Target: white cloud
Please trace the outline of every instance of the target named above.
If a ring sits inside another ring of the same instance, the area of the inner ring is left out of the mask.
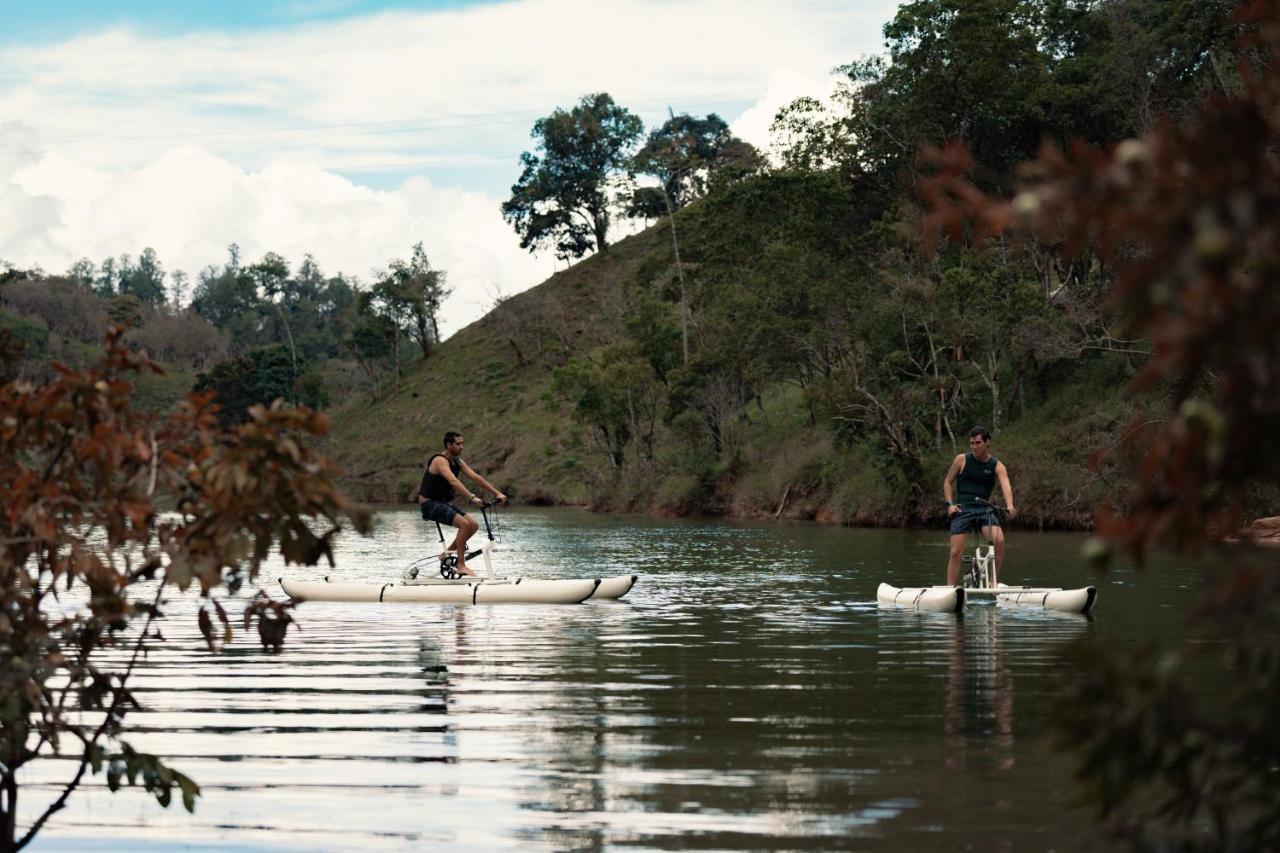
[[[829,76],[815,77],[802,74],[786,67],[774,72],[769,79],[764,96],[732,122],[731,129],[734,135],[752,144],[762,151],[769,152],[771,145],[770,129],[778,111],[802,96],[807,96],[826,99],[835,84]]]
[[[669,107],[694,113],[719,112],[743,136],[763,147],[774,111],[798,94],[827,95],[830,68],[878,48],[880,26],[895,12],[894,0],[783,2],[617,0],[594,5],[568,0],[516,0],[487,6],[432,12],[396,12],[240,33],[197,32],[158,38],[120,27],[53,44],[4,45],[5,66],[0,72],[0,116],[21,116],[25,130],[0,133],[0,258],[57,271],[83,255],[93,259],[154,246],[167,268],[195,271],[223,259],[227,243],[239,242],[247,258],[272,249],[295,261],[312,251],[325,269],[364,276],[421,241],[455,288],[446,329],[474,320],[496,287],[510,294],[537,283],[554,267],[551,259],[530,259],[500,215],[499,203],[515,177],[533,120],[590,92],[603,90],[656,125]]]
[[[0,125],[0,235],[4,235],[0,247],[0,260],[22,265],[30,265],[28,258],[41,256],[51,251],[46,234],[59,223],[61,210],[56,199],[43,194],[30,192],[17,181],[18,174],[37,159],[31,144],[35,135],[32,129],[19,124]]]
[[[169,149],[141,168],[110,173],[79,169],[50,157],[18,174],[18,189],[28,197],[50,199],[60,211],[56,227],[47,227],[39,261],[48,270],[64,270],[80,256],[96,261],[123,253],[136,255],[145,245],[154,248],[169,270],[181,268],[193,275],[206,264],[223,262],[228,244],[238,243],[246,261],[274,250],[297,264],[310,251],[326,272],[346,272],[368,281],[373,268],[384,268],[392,258],[407,258],[414,243],[422,241],[434,266],[446,270],[455,293],[441,330],[449,333],[477,317],[479,307],[491,301],[495,283],[509,292],[544,279],[554,269],[550,259],[537,259],[518,249],[492,198],[462,189],[435,187],[425,178],[413,177],[394,190],[381,191],[359,186],[342,177],[304,163],[273,163],[258,171],[248,171],[197,146]],[[8,259],[22,265],[35,259],[20,255]]]

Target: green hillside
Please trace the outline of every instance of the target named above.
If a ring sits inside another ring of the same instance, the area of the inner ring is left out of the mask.
[[[575,402],[555,381],[555,368],[580,361],[602,362],[624,334],[624,321],[646,297],[654,271],[670,265],[671,239],[665,223],[629,238],[518,295],[441,344],[429,360],[412,362],[400,383],[390,383],[379,401],[368,394],[352,398],[335,410],[328,449],[348,472],[346,484],[358,498],[374,502],[405,501],[446,430],[457,429],[468,437],[468,462],[516,500],[539,503],[588,505],[604,511],[814,519],[841,524],[911,524],[941,517],[941,481],[953,454],[963,451],[968,422],[955,425],[956,439],[924,453],[925,490],[913,493],[873,438],[842,443],[829,419],[814,419],[807,389],[781,380],[763,385],[759,398],[739,407],[732,418],[737,434],[735,453],[711,458],[679,423],[658,424],[653,460],[628,453],[620,467],[575,411]],[[995,448],[1010,470],[1024,523],[1051,528],[1081,527],[1091,522],[1093,506],[1111,487],[1088,466],[1093,451],[1111,449],[1117,430],[1135,411],[1122,390],[1129,370],[1123,359],[1093,357],[1059,367],[1051,392],[997,434]]]
[[[574,355],[588,353],[616,338],[626,307],[626,285],[662,238],[659,231],[651,229],[550,278],[546,283],[517,295],[440,345],[428,361],[411,361],[400,383],[391,383],[379,401],[370,394],[348,400],[333,412],[334,429],[328,449],[348,471],[347,486],[361,499],[378,502],[404,501],[419,479],[426,459],[439,448],[444,431],[455,429],[468,436],[469,458],[484,472],[521,500],[543,503],[588,503],[601,473],[581,428],[571,422],[569,406],[552,392],[552,369]]]

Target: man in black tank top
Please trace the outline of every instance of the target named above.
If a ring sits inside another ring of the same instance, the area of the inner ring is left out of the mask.
[[[990,453],[990,432],[980,425],[969,431],[970,452],[955,457],[944,481],[943,488],[950,521],[950,544],[947,578],[948,585],[958,585],[960,577],[960,568],[967,534],[977,529],[995,546],[995,575],[990,580],[993,587],[997,584],[1004,553],[1004,536],[998,517],[983,503],[988,501],[996,483],[1000,485],[1008,518],[1016,515],[1011,487],[1006,467]]]
[[[423,519],[456,527],[458,532],[447,550],[454,550],[457,555],[456,571],[461,575],[476,575],[465,565],[466,543],[479,527],[467,513],[450,502],[456,495],[465,495],[470,504],[482,505],[481,499],[464,487],[459,479],[459,475],[465,475],[493,495],[496,501],[506,501],[506,496],[470,468],[461,458],[464,441],[461,434],[451,431],[444,435],[444,452],[433,455],[428,461],[417,495]]]

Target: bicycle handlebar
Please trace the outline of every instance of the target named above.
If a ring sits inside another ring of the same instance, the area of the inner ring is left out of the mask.
[[[977,505],[1001,515],[1006,515],[1008,512],[1007,508],[996,505],[987,500],[980,498],[975,498],[973,502]]]

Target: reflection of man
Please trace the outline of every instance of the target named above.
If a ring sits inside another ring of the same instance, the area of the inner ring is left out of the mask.
[[[1007,515],[1012,518],[1016,513],[1006,466],[990,454],[990,432],[983,427],[975,426],[969,433],[970,451],[955,457],[942,486],[950,520],[950,550],[947,571],[947,585],[955,585],[959,582],[961,562],[967,534],[976,529],[995,546],[995,570],[989,584],[995,588],[1004,556],[1004,535],[998,519],[990,507],[989,500],[997,480],[1001,487]],[[953,500],[953,484],[957,490]]]
[[[945,751],[945,766],[952,770],[962,768],[969,757],[980,756],[983,762],[994,760],[996,769],[1009,770],[1014,766],[1014,682],[1012,672],[1007,668],[1001,635],[1001,623],[998,608],[977,608],[962,620],[953,620],[951,627],[943,715],[943,734],[954,740]],[[983,747],[979,753],[964,749],[971,738],[982,741]]]
[[[506,496],[470,468],[461,458],[463,439],[461,434],[451,431],[444,435],[444,452],[433,455],[428,461],[418,492],[418,499],[423,518],[458,528],[455,537],[446,550],[455,550],[457,556],[456,569],[459,575],[476,575],[465,565],[466,543],[478,528],[477,523],[462,510],[449,502],[456,495],[466,495],[472,505],[482,505],[482,500],[462,485],[459,476],[463,474],[493,495],[496,501],[506,501]]]

